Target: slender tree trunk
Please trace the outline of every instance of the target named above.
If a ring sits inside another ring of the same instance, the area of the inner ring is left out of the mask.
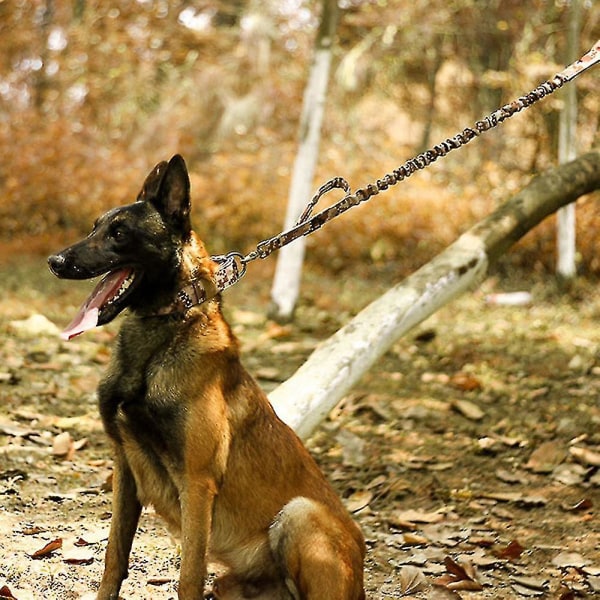
[[[576,220],[575,205],[571,204],[560,209],[557,215],[557,274],[563,281],[568,281],[574,278],[576,274]],[[558,151],[560,164],[573,160],[577,154],[576,126],[577,122],[577,97],[575,85],[568,85],[561,91],[564,104],[560,114]],[[569,11],[569,17],[567,41],[566,64],[570,64],[577,59],[579,51],[579,35],[581,20],[582,4],[581,0],[571,0],[571,5]]]
[[[54,18],[55,7],[54,0],[46,0],[43,8],[41,12],[40,27],[41,47],[40,56],[42,63],[41,68],[37,70],[34,82],[34,101],[37,110],[43,111],[50,83],[46,71],[49,53],[48,46],[48,34]]]
[[[595,151],[538,176],[523,190],[467,232],[440,254],[404,281],[398,284],[369,305],[335,334],[320,345],[294,375],[271,393],[270,398],[277,413],[302,437],[307,438],[320,422],[364,374],[398,339],[450,301],[464,292],[477,286],[485,277],[490,265],[506,252],[508,248],[549,215],[584,194],[600,188],[600,151]]]
[[[315,56],[304,95],[300,129],[300,144],[294,165],[285,221],[286,230],[294,225],[312,195],[315,166],[318,158],[321,126],[326,96],[333,46],[338,18],[337,0],[323,0],[322,16],[315,44]],[[289,246],[283,247],[279,253],[271,293],[272,304],[271,316],[281,321],[289,320],[292,316],[299,293],[305,245],[305,239],[301,238]]]

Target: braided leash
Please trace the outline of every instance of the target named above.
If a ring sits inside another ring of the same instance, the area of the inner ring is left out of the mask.
[[[235,284],[245,275],[248,263],[260,258],[264,259],[275,251],[302,236],[306,236],[320,228],[326,223],[351,208],[358,205],[428,166],[439,158],[444,156],[452,150],[462,147],[475,138],[552,93],[600,61],[600,39],[586,54],[549,80],[541,84],[532,91],[503,106],[451,138],[449,138],[412,158],[374,183],[358,189],[353,194],[347,181],[341,177],[336,177],[323,184],[310,201],[295,225],[291,228],[271,238],[259,242],[255,250],[245,255],[238,252],[212,256],[212,259],[220,265],[215,277],[215,285],[217,293]],[[336,189],[342,189],[346,195],[336,203],[312,216],[312,210],[323,196]]]

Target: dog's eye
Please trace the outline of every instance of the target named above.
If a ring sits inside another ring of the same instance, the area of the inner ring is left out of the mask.
[[[116,242],[121,243],[125,241],[127,236],[125,228],[119,224],[115,224],[111,230],[111,236]]]

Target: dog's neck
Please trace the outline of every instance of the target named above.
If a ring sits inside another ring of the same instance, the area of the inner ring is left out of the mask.
[[[184,317],[189,310],[210,300],[220,293],[214,279],[217,266],[211,259],[199,238],[193,231],[185,244],[181,254],[178,280],[174,287],[172,300],[168,303],[153,310],[144,316],[163,316],[167,315]]]

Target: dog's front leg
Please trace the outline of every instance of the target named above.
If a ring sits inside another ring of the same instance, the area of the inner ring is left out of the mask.
[[[105,560],[105,569],[96,600],[117,600],[122,582],[128,575],[128,565],[129,555],[142,508],[137,496],[135,481],[131,471],[122,452],[117,450],[114,463],[113,480],[112,516],[108,543]]]
[[[216,488],[214,481],[211,477],[189,477],[181,496],[181,566],[178,593],[179,600],[201,600],[204,596],[204,583],[206,575],[206,568],[208,545],[210,534],[213,504]]]

